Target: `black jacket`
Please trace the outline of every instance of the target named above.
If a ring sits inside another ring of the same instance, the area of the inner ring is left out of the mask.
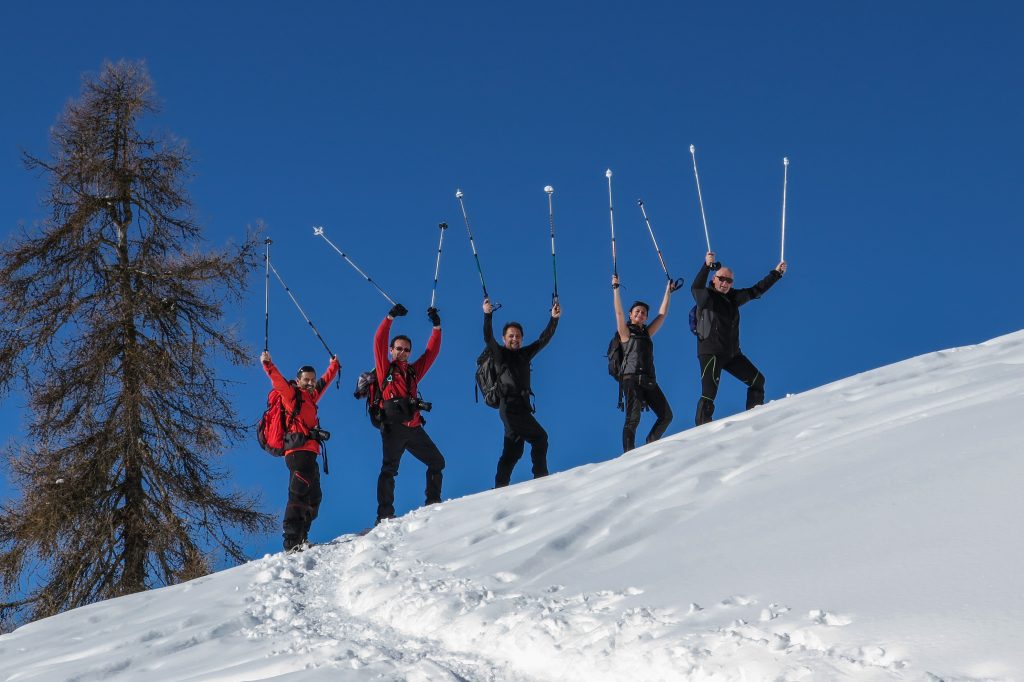
[[[536,341],[517,350],[513,350],[497,343],[493,332],[492,315],[484,313],[483,330],[484,341],[491,352],[501,387],[500,393],[505,400],[521,400],[528,405],[531,392],[531,361],[550,341],[554,334],[558,322],[557,318],[552,317]]]
[[[750,288],[733,288],[725,295],[708,285],[709,267],[704,263],[691,285],[691,292],[696,302],[698,310],[707,309],[711,316],[711,330],[706,339],[698,339],[697,355],[715,355],[734,356],[740,352],[740,314],[739,307],[752,300],[759,298],[783,276],[777,270],[771,270],[766,277]]]

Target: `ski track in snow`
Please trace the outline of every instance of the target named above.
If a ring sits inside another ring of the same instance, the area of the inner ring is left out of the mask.
[[[880,646],[843,647],[834,643],[833,631],[850,623],[850,618],[820,610],[795,615],[788,607],[741,595],[730,596],[706,608],[692,603],[685,613],[643,605],[642,590],[631,588],[566,595],[564,586],[553,585],[540,594],[515,590],[516,575],[499,571],[486,583],[452,575],[448,568],[402,554],[403,536],[430,521],[413,515],[384,525],[369,536],[312,548],[299,555],[268,557],[250,590],[248,614],[261,625],[247,629],[247,637],[272,639],[281,653],[302,654],[312,667],[357,668],[385,658],[432,671],[427,679],[474,682],[582,680],[702,680],[755,679],[800,680],[828,668],[849,679],[899,672],[907,664]]]

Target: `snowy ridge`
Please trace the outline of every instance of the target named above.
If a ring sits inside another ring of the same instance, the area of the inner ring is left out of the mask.
[[[1020,539],[1022,461],[1024,397],[1024,332],[979,345],[934,353],[862,374],[676,435],[611,461],[433,506],[383,524],[366,536],[346,536],[296,555],[273,555],[190,583],[94,605],[29,625],[0,638],[0,680],[469,680],[473,681],[620,680],[1024,679],[1024,544]],[[403,477],[420,477],[414,466]]]

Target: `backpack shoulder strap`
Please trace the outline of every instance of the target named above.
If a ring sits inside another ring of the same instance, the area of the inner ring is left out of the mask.
[[[623,351],[622,361],[620,365],[619,374],[620,381],[623,375],[623,371],[626,366],[626,361],[630,353],[635,349],[636,341],[636,336],[631,329],[629,338],[623,345]]]
[[[415,397],[418,384],[418,379],[414,368],[410,362],[407,366],[406,374],[412,397]],[[387,374],[382,378],[378,378],[378,385],[382,395],[384,386],[393,375],[396,363],[392,362],[389,366]]]
[[[297,419],[301,409],[303,401],[302,396],[302,392],[297,385],[290,383],[294,391],[294,406],[292,410],[286,413],[284,425],[286,431],[289,431]],[[282,399],[282,408],[284,404]]]

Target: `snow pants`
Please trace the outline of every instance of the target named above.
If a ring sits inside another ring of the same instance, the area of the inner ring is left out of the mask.
[[[731,374],[748,386],[746,405],[747,410],[764,403],[765,378],[747,357],[739,353],[733,356],[715,355],[699,355],[701,375],[702,394],[697,405],[695,420],[697,426],[711,421],[714,410],[714,401],[717,395],[721,374],[723,370]]]
[[[531,445],[532,474],[535,479],[548,475],[547,461],[548,435],[530,411],[530,407],[519,402],[507,402],[503,399],[498,409],[504,428],[503,449],[497,465],[495,480],[495,488],[508,486],[514,467],[523,455],[526,443]]]
[[[286,455],[285,460],[289,470],[288,502],[285,511],[283,525],[286,547],[291,539],[293,545],[306,539],[313,520],[318,516],[318,509],[322,500],[322,492],[320,482],[320,473],[316,453],[299,449]]]
[[[401,424],[387,424],[381,429],[383,453],[382,464],[377,485],[377,496],[378,502],[377,521],[394,517],[394,498],[395,478],[398,474],[401,458],[406,450],[427,466],[426,475],[425,505],[441,502],[443,472],[445,461],[441,453],[422,426],[408,427]]]
[[[650,443],[661,438],[673,418],[671,407],[655,379],[644,375],[624,375],[621,384],[626,418],[622,434],[623,444],[623,452],[627,452],[635,448],[635,436],[644,407],[649,407],[655,414],[657,418],[646,439],[646,443]]]

